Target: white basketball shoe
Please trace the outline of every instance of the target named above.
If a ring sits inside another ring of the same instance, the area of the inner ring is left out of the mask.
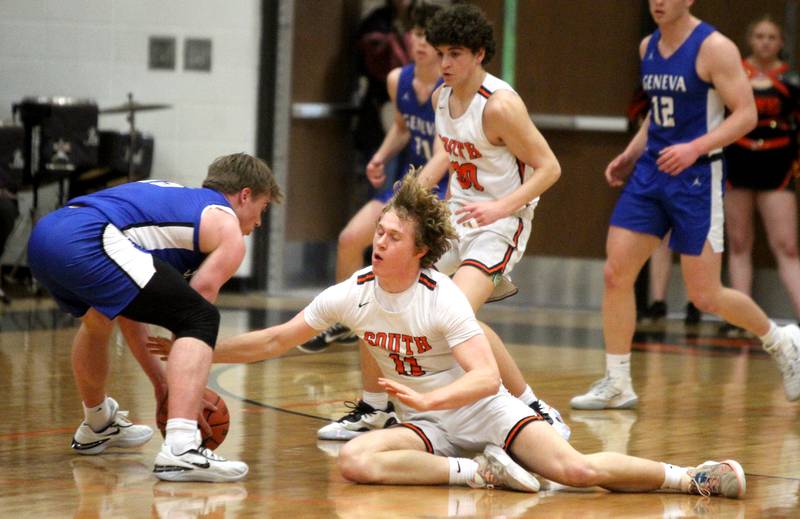
[[[630,378],[619,378],[613,377],[607,372],[603,378],[593,383],[588,392],[584,394],[573,397],[570,402],[571,407],[575,409],[595,410],[604,409],[628,409],[636,407],[639,398],[633,390]]]
[[[356,403],[348,401],[344,404],[351,409],[349,413],[335,421],[324,426],[318,430],[317,437],[321,440],[349,440],[365,432],[376,429],[387,428],[399,422],[393,403],[389,402],[387,408],[383,410],[374,408],[361,399]]]
[[[502,448],[496,445],[490,444],[485,447],[483,453],[473,458],[478,464],[478,468],[472,480],[467,483],[471,488],[503,488],[526,492],[538,492],[540,488],[539,481],[521,466],[516,463]]]
[[[92,429],[85,421],[81,423],[73,437],[71,444],[71,448],[81,455],[92,455],[101,453],[110,447],[130,448],[140,446],[149,441],[153,434],[153,430],[147,426],[134,424],[127,419],[128,411],[120,410],[118,404],[114,399],[109,397],[108,401],[111,408],[111,420],[105,428],[97,432]]]
[[[726,460],[722,462],[707,461],[697,467],[689,469],[688,474],[691,479],[688,493],[706,496],[718,495],[730,498],[742,498],[746,492],[746,480],[744,471],[740,464],[734,460]]]
[[[175,455],[165,442],[155,459],[155,466],[153,471],[158,479],[170,481],[232,482],[239,481],[247,475],[249,469],[246,463],[238,461],[230,461],[201,446],[191,448],[180,454]]]
[[[783,379],[784,392],[788,400],[794,401],[800,398],[800,328],[793,324],[781,327],[779,331],[780,337],[775,343],[769,346],[764,345],[764,349],[769,352],[777,364],[781,372]]]

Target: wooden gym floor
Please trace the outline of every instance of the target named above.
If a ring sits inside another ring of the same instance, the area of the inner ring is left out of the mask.
[[[18,299],[0,311],[0,512],[3,517],[366,517],[534,517],[557,518],[800,517],[800,404],[785,401],[777,368],[753,340],[719,338],[713,321],[688,330],[679,320],[639,327],[633,360],[634,382],[642,403],[637,411],[594,412],[569,410],[568,400],[598,378],[603,365],[600,313],[490,305],[480,314],[503,338],[536,392],[560,410],[573,430],[572,443],[582,451],[614,450],[683,465],[696,465],[708,459],[734,458],[743,464],[749,489],[744,501],[673,494],[610,494],[598,488],[587,491],[549,490],[535,495],[464,488],[361,486],[343,481],[336,468],[337,442],[317,442],[315,430],[343,411],[342,401],[358,399],[359,378],[356,348],[338,345],[316,356],[293,352],[283,358],[251,365],[215,365],[209,385],[223,395],[232,414],[231,430],[219,453],[250,463],[250,475],[240,484],[160,483],[149,473],[160,442],[155,439],[139,451],[83,457],[72,453],[68,443],[82,417],[68,358],[76,322],[58,311],[49,299]],[[109,391],[137,422],[155,425],[151,386],[124,345],[113,344]],[[303,299],[224,296],[221,300],[224,336],[286,320],[307,302]]]

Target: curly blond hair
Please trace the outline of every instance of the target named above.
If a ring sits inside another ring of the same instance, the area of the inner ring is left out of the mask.
[[[452,241],[458,238],[457,234],[450,220],[450,212],[445,202],[439,199],[435,193],[419,184],[417,178],[419,170],[411,167],[409,173],[399,182],[395,184],[394,194],[383,210],[383,214],[393,210],[399,218],[412,221],[416,224],[414,240],[418,251],[426,247],[429,251],[422,257],[420,262],[422,267],[427,268],[433,266],[444,253],[451,248]]]

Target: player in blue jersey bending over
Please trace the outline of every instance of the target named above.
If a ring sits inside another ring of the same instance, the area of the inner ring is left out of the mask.
[[[643,265],[671,229],[670,247],[681,254],[681,264],[689,298],[701,311],[718,314],[726,321],[747,330],[761,338],[764,348],[772,355],[782,372],[785,392],[790,401],[800,398],[800,330],[795,324],[778,328],[746,294],[721,286],[720,274],[723,245],[723,174],[722,147],[735,141],[755,127],[757,116],[752,90],[741,65],[741,57],[735,45],[711,26],[690,14],[691,0],[650,0],[650,11],[659,28],[640,43],[642,85],[650,100],[650,114],[626,149],[607,166],[605,176],[610,185],[619,186],[628,180],[613,212],[606,245],[607,253],[603,315],[607,370],[605,377],[596,382],[587,393],[572,398],[571,406],[578,409],[631,408],[638,403],[630,378],[630,353],[635,324],[634,282]],[[724,118],[725,106],[731,114]]]
[[[155,474],[161,479],[180,481],[235,481],[244,477],[249,469],[245,463],[227,460],[198,445],[197,422],[221,318],[213,304],[222,285],[238,270],[245,253],[244,237],[261,224],[261,215],[271,201],[280,201],[282,193],[266,163],[243,153],[217,158],[210,166],[202,189],[194,189],[167,182],[151,181],[131,183],[70,200],[66,206],[44,217],[32,232],[28,248],[30,269],[63,309],[82,320],[73,344],[72,367],[86,417],[73,436],[72,449],[81,454],[97,454],[110,447],[137,447],[148,441],[154,432],[147,426],[131,424],[117,402],[105,394],[108,369],[108,343],[116,319],[139,361],[156,384],[165,375],[146,352],[147,322],[169,329],[177,339],[166,366],[166,381],[169,398],[165,442],[155,460]]]

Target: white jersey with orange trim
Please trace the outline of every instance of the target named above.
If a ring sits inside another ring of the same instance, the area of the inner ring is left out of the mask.
[[[432,269],[421,269],[417,282],[400,294],[392,294],[381,289],[370,266],[357,272],[348,279],[323,291],[304,310],[305,322],[314,329],[323,330],[338,322],[347,326],[365,341],[385,377],[395,380],[420,392],[427,392],[446,385],[461,377],[465,373],[449,350],[475,336],[483,333],[466,298],[458,287],[446,276]]]
[[[517,189],[532,171],[532,168],[516,158],[505,146],[498,146],[491,143],[484,133],[482,123],[483,112],[491,95],[498,90],[508,90],[515,92],[509,84],[486,72],[486,77],[464,113],[456,119],[450,116],[449,102],[453,88],[443,85],[439,94],[435,120],[437,133],[450,157],[452,174],[449,187],[451,196],[449,200],[451,206],[461,206],[473,202],[497,200],[508,195]],[[529,204],[534,207],[538,201],[538,197]]]

